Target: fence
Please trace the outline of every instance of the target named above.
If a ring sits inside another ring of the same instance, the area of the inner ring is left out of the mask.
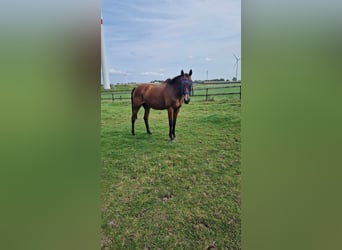
[[[129,100],[132,98],[130,97],[131,91],[101,91],[101,100],[110,100],[114,102],[116,100],[120,101],[125,100]]]
[[[191,96],[200,97],[205,97],[205,101],[208,101],[210,97],[215,96],[222,96],[233,95],[238,94],[241,101],[241,93],[242,93],[241,89],[241,85],[237,85],[239,86],[233,86],[215,87],[197,88],[193,89],[193,95]],[[227,92],[221,92],[222,89],[231,89],[235,91]],[[205,94],[200,94],[202,93],[201,92],[203,93],[204,89],[205,90]],[[209,93],[209,91],[214,91],[211,93]],[[196,91],[196,93],[200,92],[199,94],[195,94]],[[219,92],[218,92],[214,90],[219,90]]]
[[[239,95],[239,99],[241,100],[242,91],[241,86],[241,84],[232,86],[214,86],[216,85],[211,86],[205,85],[207,86],[200,86],[203,84],[194,84],[193,90],[191,96],[192,97],[198,98],[202,100],[208,101],[215,96],[222,96]],[[131,99],[131,90],[127,91],[117,91],[111,90],[109,91],[101,91],[101,100],[106,101],[126,101]]]

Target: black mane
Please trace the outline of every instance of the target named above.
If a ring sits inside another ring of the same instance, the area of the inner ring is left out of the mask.
[[[181,69],[181,74],[171,79],[169,78],[165,80],[165,83],[170,85],[174,85],[178,82],[180,82],[180,80],[184,75],[187,79],[188,78],[192,75],[192,70],[190,69],[189,73],[184,73],[183,69],[182,71]],[[191,81],[191,78],[190,79]]]
[[[181,76],[182,75],[179,75],[177,76],[172,79],[169,78],[165,80],[166,83],[172,85],[176,83],[177,81]]]
[[[169,78],[165,80],[165,83],[170,84],[172,83],[172,79],[170,78]]]

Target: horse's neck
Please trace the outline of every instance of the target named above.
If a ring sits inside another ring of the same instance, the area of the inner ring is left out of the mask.
[[[176,97],[180,99],[181,97],[179,93],[180,93],[179,89],[179,85],[178,87],[177,83],[174,83],[174,85],[169,84],[165,83],[166,84],[166,88]]]

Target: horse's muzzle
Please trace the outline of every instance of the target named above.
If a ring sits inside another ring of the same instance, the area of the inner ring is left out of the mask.
[[[185,104],[188,104],[190,102],[190,98],[188,93],[186,93],[184,99]]]

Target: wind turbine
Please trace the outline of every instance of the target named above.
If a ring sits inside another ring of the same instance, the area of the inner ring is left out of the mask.
[[[239,58],[233,53],[234,58],[235,56],[236,62],[237,63],[235,63],[233,68],[236,68],[236,76],[235,77],[237,81],[238,77],[237,79],[238,73],[238,65],[240,58]]]
[[[103,24],[103,20],[101,16],[101,65],[102,77],[103,85],[104,89],[110,89],[110,83],[108,69],[106,55],[105,44],[104,37]]]

